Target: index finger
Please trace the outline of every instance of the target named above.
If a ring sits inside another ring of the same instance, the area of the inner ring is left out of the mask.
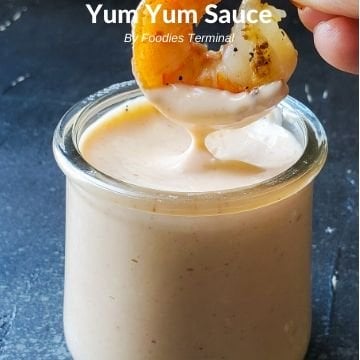
[[[309,7],[328,14],[339,15],[352,18],[359,18],[359,5],[358,0],[295,0],[294,3],[305,7]]]

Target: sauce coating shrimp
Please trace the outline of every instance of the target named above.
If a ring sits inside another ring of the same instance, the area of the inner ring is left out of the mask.
[[[286,34],[278,25],[286,13],[258,0],[243,0],[240,10],[247,11],[251,9],[257,10],[257,14],[264,10],[270,11],[272,15],[271,23],[263,23],[259,21],[255,24],[245,23],[235,24],[232,30],[233,41],[224,45],[216,52],[208,50],[206,45],[191,42],[189,35],[194,32],[193,25],[185,23],[165,23],[160,19],[156,24],[152,23],[150,14],[147,9],[146,5],[153,7],[161,5],[163,10],[181,9],[186,10],[195,9],[200,20],[204,15],[207,4],[218,4],[221,0],[142,0],[139,5],[137,22],[133,24],[133,72],[140,86],[144,89],[153,89],[172,84],[181,84],[213,88],[238,93],[251,90],[260,86],[276,81],[287,82],[295,69],[297,62],[297,52]],[[150,42],[143,39],[144,34],[151,35],[164,35],[169,34],[183,36],[184,42]]]

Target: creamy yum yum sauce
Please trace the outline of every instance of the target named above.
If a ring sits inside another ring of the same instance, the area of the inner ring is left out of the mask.
[[[86,130],[81,139],[80,148],[85,159],[96,168],[117,179],[143,187],[168,191],[195,192],[217,191],[253,185],[271,178],[292,166],[302,155],[303,149],[292,133],[282,127],[282,113],[278,110],[274,109],[256,121],[244,127],[217,130],[200,120],[197,126],[185,122],[181,124],[169,120],[155,109],[144,97],[117,107]],[[196,102],[185,103],[187,116],[197,112],[195,106],[213,109],[220,114],[220,109],[215,109],[211,93]],[[168,100],[163,102],[168,104],[173,94],[169,93]],[[168,105],[168,112],[175,113]],[[225,108],[229,104],[219,103]],[[203,100],[207,98],[207,104]]]
[[[237,210],[238,202],[230,212],[216,200],[218,210],[209,212],[198,206],[201,198],[192,198],[169,209],[162,203],[162,211],[157,208],[158,198],[152,198],[153,206],[142,208],[140,197],[135,206],[129,205],[120,193],[106,190],[68,175],[67,183],[66,257],[64,320],[67,343],[75,360],[302,360],[309,342],[311,318],[310,273],[312,181],[288,187],[270,201],[265,195],[257,197],[257,205]],[[212,192],[256,185],[286,170],[301,157],[304,145],[282,124],[285,117],[279,107],[263,113],[258,120],[237,128],[219,128],[205,121],[198,126],[170,121],[142,96],[113,108],[86,129],[81,138],[79,148],[84,159],[94,167],[119,180],[146,188],[183,193],[198,192],[208,195],[208,203],[211,207]],[[209,95],[207,107],[220,107]],[[196,114],[196,108],[186,107],[187,113]],[[172,102],[165,98],[167,106]]]

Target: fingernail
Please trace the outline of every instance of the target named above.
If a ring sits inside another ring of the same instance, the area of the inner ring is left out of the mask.
[[[320,28],[322,28],[322,31],[328,31],[332,30],[332,28],[330,24],[329,25],[328,20],[325,20],[320,22],[314,27],[313,31],[314,33]]]
[[[304,6],[295,0],[290,0],[291,3],[297,8],[301,10],[305,9],[304,8]]]

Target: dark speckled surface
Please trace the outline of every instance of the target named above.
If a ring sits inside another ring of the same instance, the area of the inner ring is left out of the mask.
[[[67,352],[62,333],[62,301],[64,250],[64,178],[54,162],[51,149],[52,133],[61,116],[69,106],[87,95],[107,86],[130,78],[130,47],[124,45],[122,39],[124,33],[130,30],[130,26],[92,25],[83,2],[67,0],[1,0],[0,5],[0,271],[0,360],[67,360],[72,358]],[[330,68],[316,55],[310,34],[299,25],[296,14],[292,9],[284,26],[292,36],[300,54],[299,68],[291,81],[291,93],[315,111],[327,130],[330,147],[328,163],[316,183],[314,219],[313,272],[313,335],[307,359],[320,359],[350,360],[358,359],[358,118],[358,78]],[[103,1],[107,5],[124,8],[133,1]],[[234,9],[236,1],[228,1],[224,3]]]

